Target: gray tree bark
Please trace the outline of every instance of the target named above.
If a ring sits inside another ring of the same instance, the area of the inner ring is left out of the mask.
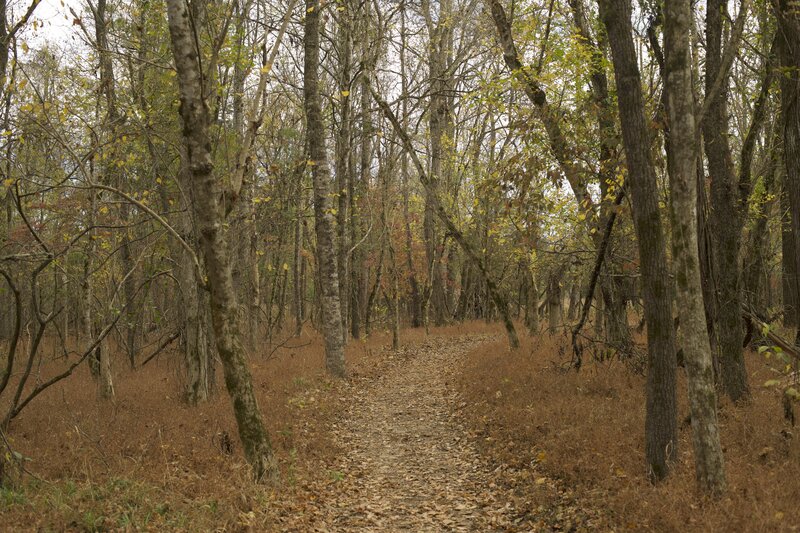
[[[188,167],[193,189],[201,243],[207,273],[216,346],[222,361],[227,390],[232,400],[240,438],[247,458],[256,479],[277,476],[277,465],[252,384],[252,379],[246,360],[238,318],[238,311],[232,277],[230,255],[223,229],[223,210],[220,200],[221,187],[214,173],[209,133],[209,114],[203,91],[203,77],[199,67],[199,56],[187,6],[184,0],[167,0],[168,22],[173,55],[177,72],[184,145],[186,150]]]
[[[342,321],[335,245],[334,218],[330,197],[331,183],[331,175],[326,153],[325,132],[321,109],[319,87],[319,40],[320,4],[318,0],[306,0],[304,49],[305,53],[304,72],[304,99],[309,156],[313,180],[314,198],[315,228],[317,239],[317,257],[319,280],[321,292],[322,328],[325,339],[325,354],[326,368],[331,375],[338,377],[346,377]]]
[[[647,464],[653,479],[660,480],[668,474],[677,452],[676,356],[673,323],[671,311],[672,295],[668,273],[665,239],[658,204],[658,188],[650,151],[650,134],[645,116],[641,81],[632,33],[630,0],[599,0],[600,13],[607,30],[613,58],[621,126],[628,170],[627,180],[632,200],[634,226],[639,249],[645,317],[647,325],[648,361],[645,442]]]
[[[689,32],[692,14],[690,0],[675,0],[665,4],[665,84],[670,146],[668,164],[671,196],[670,215],[672,230],[672,246],[678,305],[680,343],[687,371],[696,476],[701,488],[711,494],[719,494],[725,489],[725,474],[716,413],[716,398],[711,351],[706,325],[700,274],[697,225],[697,190],[695,158],[697,157]]]
[[[711,201],[710,222],[716,273],[717,322],[717,333],[722,382],[725,391],[734,402],[750,397],[742,346],[743,333],[741,315],[741,272],[739,266],[739,257],[745,205],[749,183],[737,182],[728,139],[727,82],[728,76],[724,75],[720,90],[715,95],[714,90],[720,73],[724,67],[722,59],[722,15],[724,0],[708,0],[706,15],[706,67],[705,76],[706,100],[710,99],[707,115],[703,123],[703,136],[711,181]]]

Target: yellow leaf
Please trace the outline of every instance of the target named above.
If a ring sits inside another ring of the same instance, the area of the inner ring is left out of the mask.
[[[289,268],[287,263],[284,263],[283,265],[283,269],[284,271],[288,271],[288,267]]]
[[[316,7],[312,6],[307,9],[307,13],[312,13]]]
[[[262,74],[267,74],[270,72],[271,68],[271,66],[269,65],[265,65],[261,67],[260,72]]]
[[[13,185],[14,181],[12,178],[8,178],[3,181],[3,184],[5,188],[9,188]]]
[[[343,97],[346,97],[350,95],[350,91],[348,90],[344,90],[340,92]]]

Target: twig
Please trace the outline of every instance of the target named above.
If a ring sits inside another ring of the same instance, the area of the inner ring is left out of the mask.
[[[597,253],[594,268],[591,274],[589,285],[583,306],[580,319],[573,329],[572,333],[573,359],[572,365],[577,372],[582,364],[582,348],[578,341],[578,337],[586,321],[593,297],[599,276],[616,218],[617,214],[617,210],[613,209],[610,214],[606,225],[601,243]],[[625,194],[625,187],[623,184],[614,200],[614,207],[619,206],[624,198]]]

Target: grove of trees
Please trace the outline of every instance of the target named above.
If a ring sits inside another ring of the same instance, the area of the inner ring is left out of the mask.
[[[332,378],[348,378],[347,345],[380,330],[391,331],[395,350],[402,344],[403,328],[425,328],[476,319],[502,322],[512,351],[522,336],[564,335],[564,366],[578,372],[587,358],[622,360],[628,371],[647,374],[646,468],[654,483],[668,476],[678,454],[677,398],[688,393],[697,481],[704,491],[717,496],[725,491],[725,466],[717,420],[718,395],[746,404],[756,383],[749,383],[744,354],[752,347],[777,354],[789,379],[800,359],[800,28],[800,4],[795,0],[397,0],[132,0],[78,0],[65,4],[66,24],[53,24],[37,1],[1,1],[0,13],[0,430],[5,431],[39,394],[86,364],[97,382],[98,401],[114,401],[116,368],[141,368],[171,345],[180,348],[184,402],[201,405],[213,394],[229,394],[246,460],[258,481],[278,475],[273,449],[250,374],[249,362],[310,328],[324,336],[326,368]],[[774,381],[790,403],[800,396],[788,378]],[[685,371],[689,391],[678,390],[678,376]]]

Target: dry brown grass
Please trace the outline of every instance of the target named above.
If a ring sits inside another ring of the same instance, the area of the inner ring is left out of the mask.
[[[251,484],[238,440],[231,407],[222,382],[221,369],[217,369],[217,391],[211,401],[193,408],[181,400],[182,365],[174,347],[140,370],[130,371],[122,357],[114,358],[116,398],[113,402],[99,401],[87,368],[81,367],[75,375],[41,394],[13,423],[8,434],[15,448],[31,459],[25,466],[43,480],[28,479],[23,484],[0,491],[0,530],[52,529],[89,530],[128,528],[154,530],[173,529],[189,530],[240,529],[249,524],[269,529],[272,510],[302,488],[307,481],[321,474],[314,470],[336,452],[325,431],[341,400],[336,394],[338,386],[324,375],[322,340],[315,334],[292,340],[267,361],[257,353],[250,360],[258,397],[283,470],[280,487],[258,487]],[[383,332],[364,342],[351,342],[346,351],[353,375],[371,373],[380,367],[384,348],[391,339]],[[64,362],[52,362],[40,370],[45,375],[55,372]],[[225,453],[221,443],[226,434],[233,442],[233,453]],[[420,334],[415,332],[405,342]]]
[[[460,388],[471,407],[471,421],[487,452],[499,461],[522,466],[542,458],[540,469],[574,487],[587,504],[607,511],[607,520],[619,528],[659,531],[795,531],[800,525],[800,435],[785,422],[777,392],[759,386],[773,375],[757,354],[747,354],[753,392],[753,402],[740,408],[721,401],[720,420],[729,484],[728,493],[719,501],[703,501],[694,484],[693,461],[688,423],[681,424],[679,462],[671,479],[654,487],[646,481],[644,469],[644,379],[627,371],[620,363],[588,363],[580,373],[558,371],[567,341],[562,337],[544,337],[524,341],[521,350],[511,354],[502,342],[482,346],[469,355]],[[682,375],[679,387],[681,421],[687,414],[685,382]]]

